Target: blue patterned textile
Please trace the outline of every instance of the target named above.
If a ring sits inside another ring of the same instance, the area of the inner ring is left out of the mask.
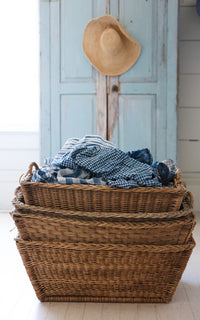
[[[153,162],[153,158],[149,149],[147,148],[143,148],[145,149],[142,149],[134,151],[130,151],[127,153],[130,157],[143,163],[145,163],[151,165]]]
[[[91,172],[97,177],[101,177],[105,180],[108,185],[117,187],[128,188],[140,186],[162,186],[162,184],[158,181],[157,177],[154,177],[153,169],[150,165],[144,164],[132,158],[126,153],[116,148],[106,148],[102,147],[95,145],[97,146],[83,147],[79,147],[74,150],[70,155],[73,160],[75,164],[82,168]]]
[[[74,162],[71,156],[71,152],[73,152],[76,148],[85,147],[97,146],[107,148],[115,148],[113,144],[109,141],[105,140],[99,136],[95,135],[87,135],[80,139],[78,138],[71,138],[67,140],[62,148],[55,157],[52,162],[52,166],[53,165],[61,167],[65,167],[73,169],[77,169],[77,167]]]
[[[45,166],[47,167],[42,167],[41,169],[37,170],[34,172],[32,177],[31,182],[35,182],[52,183],[56,183],[57,181],[57,176],[59,169],[58,167],[51,167]]]
[[[48,167],[43,167],[39,170],[35,171],[32,177],[32,182],[54,183],[65,184],[85,184],[102,185],[106,185],[106,182],[102,180],[104,179],[94,177],[89,173],[79,168],[77,169],[72,169],[68,168],[62,169],[58,167],[54,166],[50,166],[50,167],[46,166]]]
[[[148,148],[129,152],[124,152],[115,147],[112,143],[103,139],[99,136],[91,136],[87,135],[81,139],[77,138],[68,139],[62,148],[54,158],[47,158],[45,162],[46,166],[35,172],[32,178],[32,182],[43,182],[67,184],[88,184],[107,185],[124,188],[129,188],[141,186],[162,186],[169,185],[173,180],[174,175],[177,168],[172,160],[166,160],[162,162],[157,162],[152,165],[153,159]]]
[[[156,162],[153,164],[153,168],[155,176],[157,176],[158,180],[162,183],[163,186],[170,186],[171,182],[172,183],[177,170],[178,170],[174,161],[170,159],[160,162]]]

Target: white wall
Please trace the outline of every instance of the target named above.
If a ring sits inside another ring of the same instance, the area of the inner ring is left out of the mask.
[[[11,202],[14,196],[15,189],[19,184],[19,178],[23,173],[27,172],[29,164],[34,161],[38,163],[39,161],[39,136],[37,132],[0,132],[0,190],[0,211],[11,210],[12,206]]]
[[[39,50],[39,1],[14,0],[8,1],[1,1],[0,20],[1,55],[0,64],[0,86],[1,90],[0,99],[1,110],[0,123],[0,210],[9,210],[11,206],[11,200],[14,194],[14,190],[18,184],[19,177],[23,172],[27,170],[29,163],[34,160],[38,161],[39,147],[38,137],[39,123],[39,61],[40,57]]]
[[[182,0],[180,3],[179,30],[179,106],[178,110],[179,124],[179,166],[183,172],[183,180],[186,181],[187,187],[192,191],[195,198],[195,210],[200,211],[200,123],[200,45],[200,17],[197,13],[196,8],[196,0]]]

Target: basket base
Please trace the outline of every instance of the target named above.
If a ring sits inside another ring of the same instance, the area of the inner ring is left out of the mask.
[[[28,275],[39,300],[43,302],[51,301],[52,302],[95,302],[148,303],[166,303],[170,301],[175,291],[195,244],[192,238],[187,244],[181,245],[162,245],[164,246],[141,245],[103,244],[71,243],[32,241],[25,241],[21,239],[16,239],[16,243]]]
[[[38,296],[37,294],[38,299],[42,302],[82,302],[111,303],[169,303],[172,299],[173,294],[165,298],[153,298],[139,297],[141,298],[133,297],[102,297],[82,296]]]

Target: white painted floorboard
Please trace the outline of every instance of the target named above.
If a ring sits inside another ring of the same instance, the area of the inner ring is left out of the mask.
[[[16,228],[12,231],[14,224],[8,213],[0,213],[0,307],[0,319],[5,320],[94,320],[179,320],[200,320],[200,226],[200,215],[198,216],[197,223],[194,233],[194,237],[197,244],[193,252],[180,283],[172,300],[169,304],[130,304],[88,303],[40,303],[36,296],[25,270],[13,239],[17,234]]]

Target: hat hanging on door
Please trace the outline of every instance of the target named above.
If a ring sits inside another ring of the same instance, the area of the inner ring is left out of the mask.
[[[119,22],[112,15],[106,15],[101,17],[93,19],[88,23],[84,31],[83,40],[83,50],[85,54],[91,63],[97,70],[106,75],[114,76],[115,75],[119,75],[125,72],[134,65],[138,58],[140,54],[141,48],[140,44],[133,38],[129,34]]]

